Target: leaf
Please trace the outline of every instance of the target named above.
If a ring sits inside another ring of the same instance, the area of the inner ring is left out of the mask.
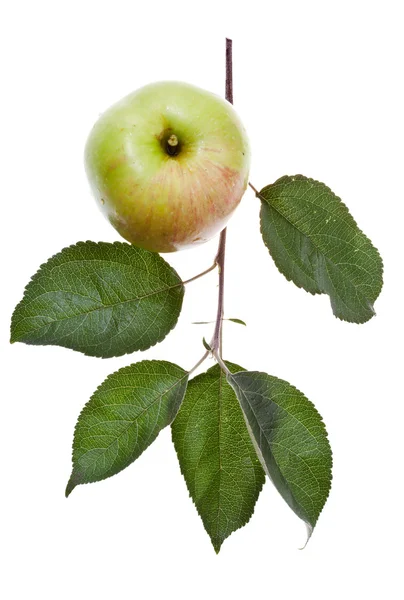
[[[230,319],[226,319],[234,323],[239,324],[245,326],[246,326],[246,323],[240,319],[236,318],[228,318]]]
[[[246,326],[246,323],[240,319],[234,318],[224,318],[221,320],[225,321],[229,321]],[[190,324],[203,325],[215,323],[215,321],[200,321],[198,322],[193,322]]]
[[[123,368],[110,375],[97,389],[80,414],[75,430],[73,445],[73,470],[66,489],[66,497],[78,485],[103,480],[121,471],[133,462],[155,439],[160,431],[172,422],[183,399],[187,387],[188,373],[178,366],[166,361],[143,361]]]
[[[230,534],[247,523],[252,515],[255,504],[265,479],[265,475],[250,439],[242,412],[235,395],[220,367],[216,365],[190,381],[183,403],[172,426],[172,436],[182,472],[190,494],[202,519],[205,528],[210,537],[215,550],[218,553],[223,542]],[[231,371],[239,371],[241,367],[226,362]]]
[[[203,337],[202,342],[206,350],[210,351],[211,352],[212,350],[210,346],[207,342],[205,338],[206,337]]]
[[[228,375],[228,380],[234,389],[244,412],[254,444],[268,475],[284,499],[292,509],[307,525],[310,536],[328,496],[331,483],[332,454],[322,419],[312,403],[297,389],[285,381],[261,372],[244,372]]]
[[[349,322],[363,323],[369,320],[375,314],[373,305],[381,290],[383,265],[378,251],[360,230],[346,207],[336,195],[324,184],[300,175],[282,177],[273,184],[263,188],[258,194],[262,201],[261,212],[261,231],[264,241],[280,272],[300,287],[313,294],[329,294],[333,312],[336,317]]]
[[[58,345],[82,352],[87,355],[107,358],[146,349],[162,340],[176,324],[182,305],[184,287],[178,275],[166,261],[157,254],[124,243],[80,242],[61,251],[42,266],[27,286],[23,298],[14,311],[11,327],[11,342],[17,341],[39,345]]]

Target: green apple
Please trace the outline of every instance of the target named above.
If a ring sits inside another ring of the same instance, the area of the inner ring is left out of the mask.
[[[85,167],[94,195],[111,223],[124,238],[133,244],[157,252],[170,252],[205,242],[224,228],[229,218],[239,203],[247,185],[250,161],[250,151],[246,132],[232,105],[218,96],[187,83],[167,81],[150,84],[130,94],[107,110],[94,125],[85,147]]]

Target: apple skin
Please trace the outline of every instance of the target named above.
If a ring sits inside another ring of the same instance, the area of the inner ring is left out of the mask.
[[[155,252],[171,252],[205,242],[222,230],[241,199],[247,185],[250,162],[250,150],[246,132],[232,105],[218,96],[189,84],[175,81],[164,81],[150,84],[130,94],[108,109],[95,124],[88,138],[85,149],[85,168],[94,194],[103,212],[122,237],[133,244]],[[175,157],[167,152],[167,141],[174,134],[178,142]]]

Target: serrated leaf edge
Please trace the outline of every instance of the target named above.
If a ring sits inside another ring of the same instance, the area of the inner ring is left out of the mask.
[[[303,548],[306,547],[320,516],[329,497],[332,485],[333,475],[333,454],[327,430],[323,418],[312,401],[295,386],[287,381],[260,371],[242,371],[252,375],[265,375],[277,380],[281,383],[287,385],[297,392],[302,395],[305,400],[309,403],[316,413],[319,418],[320,425],[323,431],[330,453],[330,480],[328,484],[327,493],[323,503],[323,505],[313,524],[302,519],[306,526],[307,530],[307,537],[306,542]],[[250,436],[257,454],[266,474],[272,483],[272,479],[269,473],[261,451],[253,434],[242,406],[236,392],[235,392],[244,416]],[[233,377],[234,374],[231,373],[226,377],[230,384],[234,388],[230,381]],[[283,410],[285,410],[273,400],[270,400]],[[235,385],[240,389],[241,389],[235,380]],[[280,494],[275,485],[274,486],[275,490]]]
[[[366,234],[361,229],[352,215],[347,206],[338,195],[333,192],[329,186],[318,180],[299,174],[291,176],[283,176],[277,179],[274,183],[263,187],[256,195],[260,198],[261,202],[265,202],[303,236],[309,237],[297,227],[263,196],[263,192],[269,188],[272,188],[287,178],[292,183],[297,180],[303,180],[315,184],[320,184],[338,200],[341,206],[351,219],[352,223],[348,225],[353,229],[357,230],[370,244],[375,251],[380,261],[380,272],[381,282],[374,302],[379,298],[383,285],[384,265],[383,260],[377,248]],[[287,281],[291,282],[297,287],[312,295],[327,295],[331,301],[330,296],[325,292],[312,292],[307,290],[302,286],[294,282],[292,278],[288,276],[282,271],[263,238],[263,232],[262,219],[260,215],[260,233],[266,247],[275,265],[280,273],[284,276]],[[333,315],[339,320],[343,322],[349,322],[359,324],[363,324],[369,321],[376,313],[372,304],[368,307],[374,312],[368,319],[362,320],[355,320],[343,319],[337,315],[333,311]],[[311,239],[309,238],[316,250],[322,254]],[[316,285],[318,284],[312,277],[308,276]]]
[[[258,499],[266,479],[264,478],[259,488],[257,498],[254,504],[253,509],[250,515],[238,528],[234,530],[219,544],[215,544],[209,532],[206,527],[202,516],[194,500],[186,478],[176,449],[172,426],[171,429],[171,436],[174,449],[178,462],[183,481],[184,481],[190,498],[195,507],[204,529],[208,536],[216,553],[218,555],[223,544],[231,535],[247,525],[253,516]],[[208,373],[219,365],[214,365],[208,369],[208,370],[193,377],[190,381]],[[221,368],[221,376],[226,377],[224,372]],[[225,361],[225,365],[229,365],[229,361]],[[241,369],[242,372],[245,369]],[[244,417],[244,412],[242,411]],[[266,474],[265,468],[264,470]]]
[[[90,354],[81,350],[74,350],[58,344],[45,344],[37,343],[28,345],[45,346],[53,346],[70,351],[79,352],[84,355],[91,358],[100,358],[105,359],[123,356],[137,352],[142,352],[149,349],[162,342],[177,325],[181,312],[185,289],[183,282],[174,268],[162,257],[158,254],[143,249],[139,249],[150,254],[156,255],[164,262],[174,275],[176,275],[180,281],[178,284],[159,290],[149,295],[153,295],[179,287],[182,287],[182,291],[180,309],[177,318],[170,329],[163,335],[158,338],[154,344],[148,345],[137,350],[117,354],[113,354],[106,357],[100,354]],[[61,250],[53,255],[40,265],[35,274],[31,276],[29,281],[24,288],[22,299],[18,302],[13,311],[11,319],[10,332],[10,345],[21,341],[18,339],[14,339],[12,333],[17,311],[24,301],[25,295],[34,282],[39,278],[42,270],[49,262],[57,257],[66,250],[73,249],[79,246],[85,246],[89,245],[100,246],[132,247],[132,244],[117,241],[111,242],[96,242],[88,240],[78,242],[65,247]]]
[[[176,367],[184,371],[184,375],[172,386],[161,395],[167,394],[170,390],[185,379],[189,377],[189,373],[174,363],[163,360],[143,360],[143,361],[122,367],[107,376],[97,387],[81,410],[75,424],[73,436],[72,452],[71,456],[73,466],[72,471],[65,490],[65,497],[67,498],[78,485],[84,485],[98,483],[117,475],[126,469],[127,467],[119,471],[113,475],[109,475],[92,482],[91,481],[74,483],[74,461],[75,443],[77,431],[80,419],[89,404],[101,389],[107,381],[116,376],[130,370],[135,365],[141,365],[153,363],[166,364]],[[137,461],[140,457],[149,446],[146,446],[137,457]],[[170,424],[167,424],[167,428],[174,421],[176,414]],[[155,439],[159,436],[161,430],[160,429]],[[185,387],[184,394],[184,398],[186,391],[187,387]],[[181,402],[178,409],[179,410],[182,402]]]

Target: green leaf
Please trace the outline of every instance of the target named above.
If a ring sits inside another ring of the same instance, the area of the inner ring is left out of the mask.
[[[181,469],[189,491],[216,552],[218,552],[224,540],[233,532],[247,523],[252,515],[255,504],[265,479],[264,473],[249,436],[244,418],[236,397],[219,365],[215,365],[206,372],[196,377],[190,381],[183,403],[172,426],[172,434]],[[226,362],[231,371],[239,371],[241,367]]]
[[[206,337],[203,337],[202,342],[206,350],[210,351],[211,352],[212,350],[210,346],[207,342],[205,338]]]
[[[310,536],[328,496],[331,483],[332,454],[323,422],[315,407],[302,393],[285,381],[261,372],[245,372],[228,375],[228,380],[234,389],[244,412],[254,444],[268,475],[284,499],[292,509],[307,525]]]
[[[246,323],[240,319],[234,318],[224,318],[223,321],[229,321],[246,326]],[[192,324],[200,325],[204,325],[208,324],[215,323],[215,321],[202,321],[204,322],[198,321],[200,322],[192,322]]]
[[[66,489],[66,497],[78,485],[103,480],[121,471],[133,462],[154,441],[161,429],[170,424],[175,417],[185,394],[189,374],[178,366],[166,361],[143,361],[123,368],[110,375],[95,392],[80,414],[75,431],[73,445],[73,470]]]
[[[27,286],[23,298],[14,311],[11,327],[11,342],[17,341],[39,345],[58,345],[82,352],[87,355],[107,358],[146,349],[162,340],[176,324],[182,305],[184,287],[178,275],[166,261],[157,254],[123,243],[106,243],[80,242],[63,250],[47,261],[38,271]]]
[[[243,320],[236,318],[235,318],[224,319],[230,321],[232,321],[231,322],[245,326],[246,326],[246,324]]]
[[[329,294],[333,312],[336,317],[349,322],[363,323],[369,320],[375,314],[373,305],[381,290],[383,265],[378,251],[361,231],[341,200],[324,184],[300,175],[282,177],[273,184],[263,188],[258,194],[262,201],[261,212],[261,231],[264,241],[280,272],[300,287],[313,294]]]

